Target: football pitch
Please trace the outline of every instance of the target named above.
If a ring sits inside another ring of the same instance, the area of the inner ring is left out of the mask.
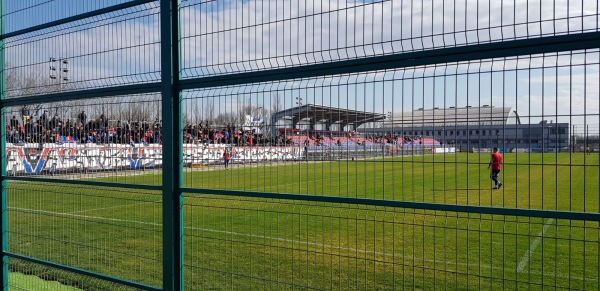
[[[542,289],[546,288],[595,290],[599,288],[600,234],[597,222],[420,210],[374,206],[192,193],[186,193],[184,201],[184,253],[186,289],[303,289]],[[369,160],[271,163],[250,165],[234,164],[226,171],[220,166],[209,169],[185,169],[184,184],[189,188],[236,190],[482,206],[588,212],[599,212],[599,163],[597,154],[569,153],[535,154],[521,153],[505,154],[500,179],[504,185],[500,190],[493,190],[487,167],[489,154],[471,153],[396,157]],[[161,287],[162,265],[162,193],[136,189],[122,189],[42,183],[10,182],[8,191],[9,219],[9,248],[12,252]],[[17,272],[37,275],[86,290],[107,288],[103,286],[83,286],[70,274],[11,259],[11,269]],[[94,180],[136,184],[160,184],[160,174],[124,175],[92,179]]]

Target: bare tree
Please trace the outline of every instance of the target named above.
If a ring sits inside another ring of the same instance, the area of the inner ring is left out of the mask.
[[[271,109],[272,113],[278,112],[282,110],[281,100],[280,95],[278,92],[273,92],[271,95]]]
[[[204,105],[203,110],[203,118],[207,120],[209,124],[213,124],[215,122],[214,118],[215,110],[214,101],[212,100],[207,100]]]
[[[22,96],[28,96],[47,93],[50,93],[52,88],[49,85],[49,79],[36,70],[30,70],[25,72],[17,70],[20,68],[15,68],[7,64],[5,72],[6,80],[6,90],[7,98],[12,98]],[[25,106],[28,110],[31,116],[40,116],[43,112],[43,108],[47,105],[43,104],[34,104]]]
[[[271,95],[270,110],[265,116],[265,124],[267,129],[264,133],[268,136],[272,136],[272,128],[276,126],[276,124],[272,124],[271,121],[271,116],[276,113],[284,109],[283,108],[281,101],[281,97],[279,93],[280,92],[272,92]]]
[[[20,83],[21,79],[17,73],[17,71],[13,69],[11,69],[10,64],[7,64],[7,67],[5,71],[6,89],[7,98],[11,98],[20,95],[19,93],[18,95],[18,89],[22,87]]]
[[[225,126],[228,124],[235,123],[236,116],[232,113],[222,113],[218,114],[214,121],[214,124],[217,126]]]
[[[200,103],[198,99],[193,99],[193,103],[191,107],[192,109],[193,120],[194,124],[197,124],[201,122],[201,112]]]
[[[192,120],[189,113],[186,111],[184,111],[183,114],[183,123],[184,125],[188,125],[192,123]]]
[[[126,96],[117,96],[99,99],[90,99],[32,104],[25,106],[29,113],[34,119],[38,118],[47,110],[51,118],[55,114],[64,120],[70,119],[74,124],[80,111],[86,111],[89,120],[93,120],[99,117],[101,114],[105,114],[107,118],[114,121],[119,120],[141,121],[145,119],[151,121],[155,118],[161,118],[160,94],[142,94],[144,95]],[[31,68],[12,67],[8,63],[5,70],[6,82],[6,92],[8,98],[54,93],[76,89],[74,84],[69,82],[60,83],[55,80],[48,77],[45,73],[47,69],[45,65]],[[11,110],[20,113],[21,108]]]

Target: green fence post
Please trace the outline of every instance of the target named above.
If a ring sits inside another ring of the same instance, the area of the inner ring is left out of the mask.
[[[182,191],[183,183],[182,155],[183,149],[181,130],[182,126],[181,109],[181,93],[178,87],[180,62],[179,55],[179,19],[178,14],[179,0],[160,0],[161,38],[161,98],[163,129],[162,141],[163,149],[163,270],[163,290],[184,290],[183,275],[183,195]]]
[[[0,272],[2,273],[2,290],[8,290],[8,275],[9,269],[8,256],[5,255],[8,250],[8,226],[7,203],[7,181],[3,178],[7,175],[6,166],[6,148],[5,107],[0,104],[0,174],[1,210],[1,229],[2,267]],[[6,99],[5,64],[5,58],[4,41],[3,37],[0,41],[0,64],[2,67],[0,70],[0,101]],[[4,20],[4,0],[0,0],[0,35],[3,35],[5,31]]]

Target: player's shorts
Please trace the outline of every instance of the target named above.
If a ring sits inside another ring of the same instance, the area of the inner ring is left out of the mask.
[[[500,173],[500,170],[492,170],[491,174],[491,178],[493,179],[498,178],[498,174]]]

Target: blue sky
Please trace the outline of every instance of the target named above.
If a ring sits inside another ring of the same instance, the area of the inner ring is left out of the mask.
[[[374,55],[385,54],[547,34],[598,30],[598,2],[594,0],[573,1],[557,0],[552,3],[532,0],[496,1],[415,1],[409,0],[387,1],[366,1],[318,0],[244,1],[223,0],[219,1],[183,1],[181,13],[182,35],[183,77],[192,77],[260,70]],[[532,115],[531,122],[547,119],[577,123],[590,122],[598,124],[598,52],[571,55],[479,64],[475,63],[389,72],[372,72],[350,77],[325,77],[312,80],[209,90],[186,93],[185,97],[213,95],[218,111],[233,111],[249,101],[257,106],[270,107],[272,91],[278,90],[284,107],[296,106],[296,96],[307,102],[361,110],[398,113],[419,108],[490,105],[516,107],[522,116]],[[158,80],[160,63],[158,11],[152,4],[128,10],[129,15],[111,14],[112,19],[85,31],[77,28],[55,34],[47,33],[33,44],[26,39],[9,41],[7,50],[8,62],[25,74],[31,71],[46,71],[47,60],[51,55],[71,58],[71,79],[87,86]],[[52,2],[40,1],[41,5],[7,16],[7,31],[13,30],[123,2],[115,0],[91,1],[60,0]],[[19,5],[32,5],[30,1],[7,1],[7,12],[22,9]],[[572,117],[584,113],[590,118]],[[557,69],[556,65],[575,65]]]
[[[5,31],[10,32],[42,24],[64,18],[123,3],[129,1],[125,0],[103,0],[99,1],[79,0],[39,0],[35,1],[15,0],[5,0]]]

